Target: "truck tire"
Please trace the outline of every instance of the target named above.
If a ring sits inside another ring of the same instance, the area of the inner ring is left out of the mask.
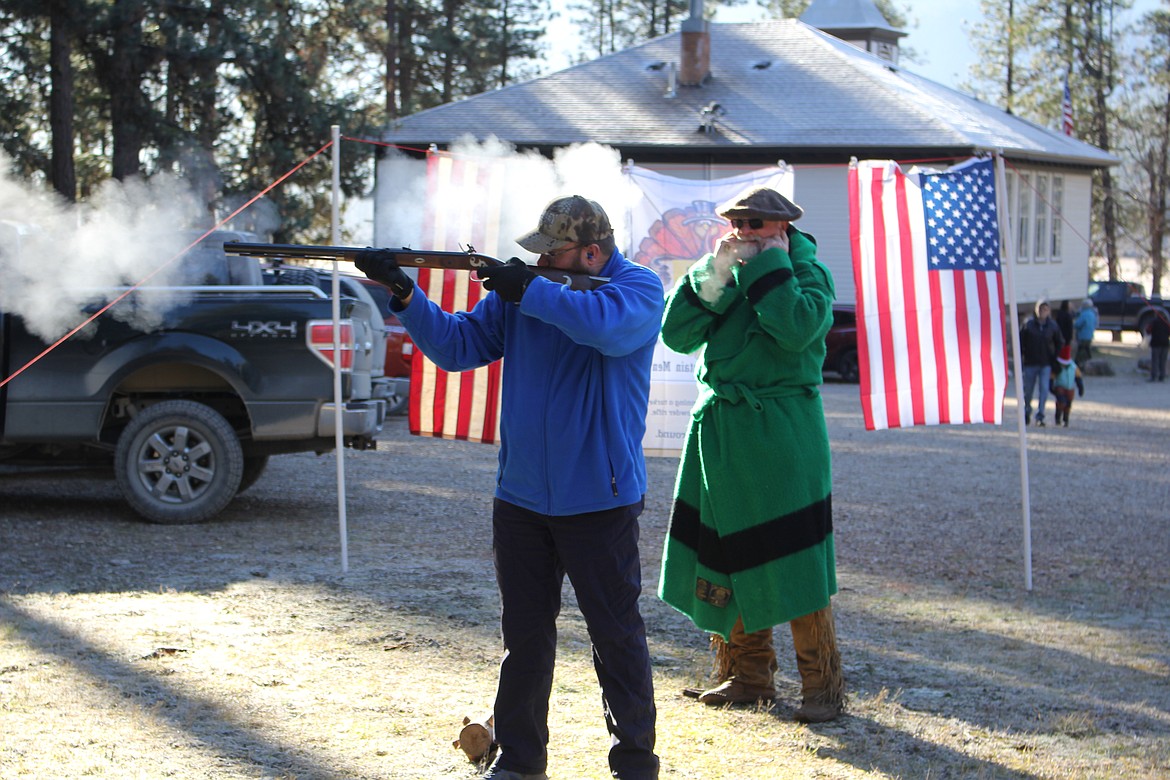
[[[242,479],[244,460],[240,443],[231,425],[217,412],[204,404],[183,400],[169,400],[149,406],[137,414],[118,439],[115,457],[115,472],[118,485],[130,506],[148,521],[164,524],[182,524],[204,522],[218,514],[237,493]]]
[[[386,416],[392,416],[406,414],[408,410],[409,396],[394,392],[386,396]]]
[[[860,379],[858,356],[857,350],[849,350],[840,356],[838,364],[838,372],[843,382],[858,383]]]

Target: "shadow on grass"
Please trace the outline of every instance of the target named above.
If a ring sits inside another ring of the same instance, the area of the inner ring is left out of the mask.
[[[1017,770],[902,733],[897,733],[882,724],[872,720],[855,716],[847,716],[853,721],[849,726],[848,737],[843,739],[838,735],[839,745],[822,747],[817,750],[818,757],[849,765],[868,773],[880,773],[882,777],[907,778],[975,778],[1003,780],[1024,780],[1041,776]],[[833,727],[824,725],[809,725],[812,732],[833,732]],[[892,744],[898,745],[896,750],[889,749]]]
[[[959,626],[949,628],[922,621],[894,619],[880,614],[850,615],[848,623],[864,623],[866,636],[890,636],[889,643],[875,644],[850,641],[846,624],[843,641],[852,692],[866,698],[880,698],[892,689],[902,707],[943,718],[955,718],[993,732],[1064,734],[1067,724],[1080,723],[1088,731],[1100,733],[1124,733],[1133,737],[1164,738],[1170,728],[1170,700],[1157,656],[1161,647],[1131,647],[1125,662],[1105,660],[1099,647],[1077,649],[1074,639],[1066,639],[1064,648],[1010,634]],[[1007,624],[1026,624],[1030,618],[1025,611],[1007,617]]]
[[[1126,663],[1105,661],[1092,650],[1065,649],[985,630],[948,625],[945,613],[938,622],[895,618],[864,608],[865,598],[838,596],[838,630],[851,714],[833,723],[809,725],[809,731],[831,737],[829,746],[816,746],[816,754],[890,777],[1032,777],[976,755],[1003,755],[1005,751],[1025,753],[1060,741],[1100,770],[1110,765],[1094,740],[1121,738],[1129,751],[1143,750],[1145,765],[1153,769],[1166,759],[1166,737],[1170,732],[1170,693],[1165,690],[1165,672],[1157,670],[1159,647],[1146,648],[1154,657],[1135,651]],[[672,619],[651,607],[648,618],[654,652],[670,658],[691,658],[690,666],[668,674],[673,690],[705,682],[707,656],[695,639],[689,646],[665,641]],[[778,626],[774,635],[780,670],[777,676],[778,702],[769,714],[781,721],[791,721],[801,691],[787,626]],[[947,746],[952,739],[973,743],[970,752]],[[1028,624],[1026,611],[1009,615],[1010,624]]]
[[[395,437],[383,453],[349,457],[350,526],[352,574],[339,573],[332,463],[298,455],[274,458],[268,474],[214,522],[200,526],[153,526],[137,521],[110,484],[72,485],[81,492],[66,493],[53,482],[0,489],[7,510],[0,520],[0,592],[214,591],[254,577],[326,587],[331,603],[368,604],[381,615],[369,641],[395,636],[395,621],[409,614],[436,618],[435,637],[458,643],[457,629],[471,630],[490,646],[498,631],[488,523],[495,448]],[[1067,735],[1063,723],[1086,723],[1090,731],[1163,739],[1170,728],[1165,650],[1104,658],[1074,643],[1028,641],[1026,631],[997,631],[986,625],[917,619],[913,610],[874,605],[890,595],[882,589],[904,585],[907,604],[935,597],[994,601],[1019,624],[1044,620],[1109,631],[1115,592],[1105,585],[1081,613],[1087,591],[1028,598],[1021,596],[1015,559],[1019,523],[997,498],[1014,474],[1010,441],[996,464],[974,460],[964,468],[977,474],[966,514],[946,517],[930,510],[932,498],[947,485],[927,478],[932,454],[952,450],[962,441],[1005,433],[985,427],[881,435],[882,450],[851,422],[854,447],[837,461],[846,465],[838,480],[842,583],[854,578],[875,583],[873,591],[839,596],[839,631],[851,694],[871,703],[894,691],[892,707],[995,732],[998,739],[1039,734]],[[162,715],[232,761],[238,742],[263,755],[292,749],[232,720],[238,714],[176,689],[135,664],[108,657],[58,625],[45,625],[0,598],[0,619],[27,633],[45,632],[45,650],[86,671],[100,684],[135,691],[163,688],[201,715],[193,720],[164,711]],[[1023,778],[1028,776],[856,714],[824,756],[891,776],[926,777],[934,766],[947,766],[947,776]],[[1142,528],[1138,519],[1119,529],[1103,522],[1058,547],[1059,523],[1045,527],[1037,513],[1037,538],[1051,534],[1050,554],[1085,554],[1085,581],[1099,582],[1117,567],[1099,565],[1103,552],[1140,546],[1118,543],[1120,534]],[[643,520],[646,590],[653,591],[675,462],[665,458],[650,465],[652,491]],[[652,644],[680,654],[692,653],[702,635],[649,595],[645,611]],[[826,404],[839,426],[858,417],[856,386],[826,387]],[[925,545],[956,574],[945,583],[898,552],[906,543]],[[847,468],[850,458],[881,456],[890,476],[879,485],[856,484]],[[305,777],[330,777],[318,756],[273,759],[270,765]],[[469,583],[444,555],[469,561],[480,580]],[[1045,487],[1063,485],[1045,473],[1039,457],[1032,472]],[[783,626],[776,631],[781,658],[791,653]],[[1070,461],[1053,458],[1050,475],[1065,474]],[[959,648],[976,663],[951,657],[946,648]],[[1137,642],[1131,625],[1115,629]],[[1166,588],[1165,571],[1149,588]],[[228,725],[212,728],[201,723],[217,718]],[[910,745],[894,755],[889,744]]]
[[[283,777],[306,777],[327,780],[352,777],[357,774],[337,766],[337,759],[309,755],[302,745],[276,742],[258,730],[240,722],[255,717],[254,713],[235,711],[198,696],[134,663],[111,656],[60,625],[39,619],[0,595],[0,623],[19,641],[85,674],[112,698],[137,702],[143,716],[155,721],[163,721],[171,729],[197,740],[202,749],[216,756],[220,767],[234,766],[233,776],[252,776],[260,766]],[[168,702],[165,706],[157,706],[160,700]]]

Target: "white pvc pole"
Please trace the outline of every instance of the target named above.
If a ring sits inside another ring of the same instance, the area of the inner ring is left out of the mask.
[[[342,573],[348,572],[347,525],[344,457],[343,406],[341,375],[340,282],[338,262],[335,258],[332,262],[332,287],[331,291],[333,324],[334,358],[333,384],[335,413],[335,454],[341,565]],[[332,242],[334,246],[340,245],[340,130],[338,124],[331,127],[332,137]]]
[[[1017,421],[1019,440],[1021,490],[1022,500],[1024,575],[1026,590],[1032,591],[1032,569],[1030,503],[1024,399],[1019,330],[1020,326],[1015,284],[1015,244],[1012,231],[1011,204],[1006,202],[1007,197],[1006,176],[1003,157],[998,150],[995,155],[997,167],[997,192],[1002,194],[999,200],[998,210],[1000,221],[1000,232],[1006,243],[1007,251],[1003,253],[1005,278],[1009,308],[1013,325],[1011,329],[1013,362],[1017,403]]]

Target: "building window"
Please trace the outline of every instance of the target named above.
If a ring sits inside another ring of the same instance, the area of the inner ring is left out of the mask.
[[[1063,214],[1063,176],[1053,174],[1052,178],[1051,201],[1052,215],[1050,235],[1050,259],[1054,262],[1060,262],[1062,258],[1062,243],[1061,245]]]
[[[1045,207],[1049,200],[1048,191],[1050,178],[1048,174],[1038,173],[1036,177],[1035,199],[1034,206],[1035,222],[1034,259],[1038,262],[1043,262],[1049,260],[1049,249],[1050,235],[1048,227],[1049,209]]]
[[[898,63],[898,48],[895,44],[879,41],[872,42],[871,52],[881,59],[894,64]]]
[[[1022,262],[1029,262],[1032,258],[1032,254],[1029,250],[1031,246],[1031,213],[1033,198],[1031,178],[1029,173],[1020,174],[1020,186],[1016,188],[1018,193],[1017,214],[1017,261]]]
[[[1007,178],[1007,194],[1006,201],[1015,231],[1016,262],[1062,262],[1063,175],[1037,172],[1029,173],[1010,172]]]

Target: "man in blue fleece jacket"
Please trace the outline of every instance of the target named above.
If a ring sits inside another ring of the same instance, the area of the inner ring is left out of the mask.
[[[612,739],[608,762],[613,776],[627,780],[657,779],[659,762],[654,752],[656,712],[645,629],[637,602],[641,589],[638,518],[644,505],[646,474],[642,450],[652,357],[664,309],[664,291],[657,274],[626,259],[617,249],[609,219],[599,204],[577,195],[552,200],[535,230],[517,239],[521,247],[540,256],[536,265],[606,277],[610,281],[591,291],[576,290],[537,275],[521,260],[479,272],[489,292],[470,312],[448,313],[414,290],[413,282],[386,251],[368,250],[358,256],[356,267],[394,292],[393,308],[418,348],[441,368],[453,372],[477,368],[504,357],[499,465],[493,510],[493,552],[502,605],[502,631],[505,647],[494,710],[495,735],[501,751],[484,780],[543,780],[547,768],[548,712],[556,649],[556,620],[564,575],[568,575],[590,634],[594,664],[603,694],[605,722]]]

